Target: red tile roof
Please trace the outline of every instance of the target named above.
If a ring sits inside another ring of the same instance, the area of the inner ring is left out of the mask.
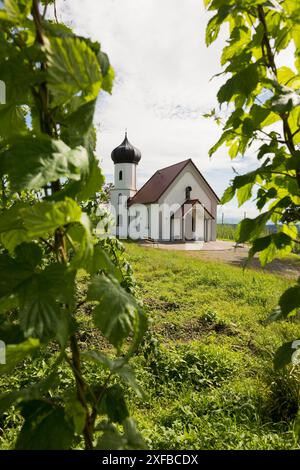
[[[181,172],[189,163],[193,163],[192,164],[206,185],[214,195],[219,202],[218,197],[211,187],[200,172],[191,159],[186,160],[172,165],[157,171],[128,202],[129,206],[133,204],[148,204],[157,202],[162,195]]]

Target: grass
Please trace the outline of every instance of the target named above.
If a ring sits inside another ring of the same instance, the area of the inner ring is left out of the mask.
[[[127,390],[128,404],[150,449],[300,449],[293,433],[293,421],[299,405],[299,371],[290,369],[274,372],[272,364],[274,352],[281,343],[300,336],[300,322],[294,321],[265,324],[265,319],[277,303],[278,297],[293,282],[285,278],[260,271],[246,270],[217,262],[205,261],[182,252],[173,252],[141,247],[133,243],[125,243],[130,261],[133,266],[138,287],[138,294],[143,300],[150,319],[150,329],[138,354],[134,357],[133,362],[139,382],[147,393],[146,400],[137,399],[133,391]],[[92,326],[90,308],[86,306],[80,310],[80,320],[86,324],[80,335],[81,348],[108,348],[101,336]],[[0,421],[0,448],[11,448],[22,422],[15,410],[11,409]],[[25,386],[41,374],[35,361],[30,361],[17,369],[8,381],[2,382],[2,390],[8,390],[15,386]],[[103,373],[93,365],[89,365],[87,371],[90,379],[96,383],[103,379]],[[63,380],[64,386],[71,390],[73,385],[70,373],[66,371]],[[52,355],[49,351],[42,360],[44,372],[48,370]],[[82,293],[85,288],[85,278],[81,277],[79,288]]]
[[[221,240],[230,241],[235,241],[237,237],[237,224],[217,224],[217,239]],[[272,233],[274,233],[274,226],[267,225],[263,232],[262,232],[260,236],[266,236]],[[299,254],[300,252],[300,247],[299,243],[295,245],[293,249],[293,253]],[[300,236],[300,226],[298,226],[298,232]]]
[[[215,262],[199,260],[183,253],[158,250],[128,244],[127,248],[142,297],[152,321],[151,333],[141,353],[135,360],[139,379],[149,394],[147,404],[137,403],[132,408],[150,447],[158,449],[278,449],[299,448],[292,431],[292,423],[298,408],[299,375],[297,371],[286,370],[274,372],[272,362],[274,352],[281,343],[300,336],[300,325],[296,322],[282,322],[265,325],[264,320],[275,306],[281,293],[290,285],[290,281],[277,275],[242,269]]]
[[[224,240],[236,240],[237,236],[237,224],[217,224],[217,239]],[[272,227],[270,226],[266,226],[266,227],[262,233],[261,236],[265,236],[273,232],[274,231]]]
[[[236,239],[236,233],[237,225],[233,224],[217,224],[217,239],[222,240],[230,240],[235,241]]]

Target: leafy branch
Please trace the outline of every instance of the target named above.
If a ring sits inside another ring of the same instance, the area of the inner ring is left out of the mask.
[[[260,145],[257,151],[258,168],[246,174],[235,176],[220,201],[224,204],[236,196],[240,205],[254,197],[260,214],[253,219],[246,218],[238,226],[237,242],[250,242],[249,259],[257,254],[263,266],[273,260],[276,256],[287,255],[299,244],[300,196],[299,134],[300,130],[300,95],[299,81],[300,77],[299,4],[285,0],[278,2],[236,2],[229,0],[225,5],[217,0],[209,0],[204,3],[215,14],[207,25],[206,37],[208,46],[217,38],[222,24],[228,23],[229,38],[222,54],[221,61],[230,77],[217,94],[219,105],[226,103],[231,111],[220,138],[210,151],[211,156],[222,144],[228,145],[231,158],[245,154],[253,143],[261,142],[257,132],[262,133],[271,140]],[[273,314],[272,319],[284,318],[298,314],[300,307],[300,288],[299,283],[282,294],[279,300],[279,313]],[[274,361],[275,367],[287,366],[293,359],[293,342],[284,344],[277,352]],[[277,55],[287,48],[294,49],[295,69],[277,66]],[[276,232],[263,237],[266,225],[271,220],[276,226]],[[281,122],[283,135],[279,134],[272,126]],[[262,95],[267,92],[267,99]],[[241,31],[248,33],[242,35]]]
[[[136,430],[136,442],[127,436],[128,424],[135,429],[127,409],[124,396],[124,387],[131,385],[141,397],[141,392],[128,362],[139,346],[147,327],[146,317],[134,296],[133,282],[119,242],[110,239],[99,242],[93,233],[90,213],[83,211],[101,190],[104,180],[95,154],[96,136],[93,121],[97,97],[100,90],[111,94],[114,76],[108,57],[101,49],[100,44],[74,34],[72,30],[58,22],[55,2],[44,0],[42,9],[39,0],[14,0],[14,9],[8,1],[0,11],[1,40],[0,53],[0,76],[6,83],[8,92],[9,126],[6,113],[0,113],[0,175],[2,182],[2,192],[0,228],[0,268],[2,281],[0,287],[0,313],[5,315],[13,348],[4,367],[0,365],[0,375],[9,373],[31,355],[42,359],[45,350],[54,352],[54,361],[50,376],[33,385],[29,390],[14,390],[0,396],[0,408],[5,412],[6,408],[15,404],[25,420],[17,440],[16,449],[67,449],[80,445],[88,450],[100,447],[116,424],[123,425],[124,435],[115,432],[115,447],[141,446],[142,440]],[[111,344],[112,357],[101,351],[83,352],[78,341],[79,333],[85,326],[78,313],[85,302],[89,302],[93,311],[93,324]],[[83,302],[78,287],[78,277],[83,271],[87,279],[88,289]],[[91,382],[88,372],[90,357],[97,364],[98,383]],[[72,387],[66,386],[62,379],[65,367],[71,371],[73,378]],[[47,19],[47,8],[52,3],[56,22]],[[113,378],[124,384],[116,387],[110,383]],[[124,410],[115,405],[114,399],[124,404]],[[108,373],[103,381],[101,373],[104,368]],[[111,405],[100,406],[103,400]],[[12,323],[11,308],[15,311]]]

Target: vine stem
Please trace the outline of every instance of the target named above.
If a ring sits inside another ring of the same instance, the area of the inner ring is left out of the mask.
[[[86,397],[86,392],[87,386],[82,376],[80,353],[76,336],[74,333],[70,338],[70,345],[72,356],[72,369],[76,385],[77,398],[83,407],[86,413],[85,425],[83,433],[85,444],[85,448],[89,450],[93,449],[93,426]],[[51,137],[58,138],[58,134],[54,120],[53,121],[49,107],[50,96],[46,80],[40,86],[37,95],[40,106],[40,122],[42,131]],[[69,261],[66,247],[66,239],[63,229],[57,229],[55,233],[55,240],[54,247],[58,262],[65,264]],[[36,40],[41,46],[45,46],[45,42],[43,26],[43,20],[40,11],[39,4],[39,0],[33,0],[32,9],[32,14],[36,30]],[[53,193],[60,191],[61,187],[60,181],[58,180],[50,184]],[[41,70],[45,72],[47,69],[47,62],[41,61]]]
[[[262,49],[263,55],[266,60],[267,66],[270,67],[276,79],[278,75],[277,68],[275,61],[275,56],[272,50],[269,38],[268,30],[266,21],[265,16],[265,12],[263,6],[259,4],[258,9],[258,17],[261,24],[262,24],[264,33],[263,38]],[[283,133],[286,145],[292,156],[295,155],[296,150],[293,139],[294,136],[292,132],[288,121],[289,113],[284,113],[280,115],[283,123]],[[299,188],[300,188],[300,170],[296,170],[296,177]],[[265,53],[265,49],[266,47],[266,55]]]
[[[72,335],[70,339],[70,344],[72,356],[72,363],[74,370],[74,375],[76,383],[77,395],[78,401],[80,402],[86,413],[86,417],[85,426],[83,432],[85,442],[85,446],[87,450],[93,450],[93,427],[91,418],[89,412],[88,406],[85,398],[86,390],[86,384],[82,376],[81,371],[81,367],[80,354],[77,339],[75,335]]]

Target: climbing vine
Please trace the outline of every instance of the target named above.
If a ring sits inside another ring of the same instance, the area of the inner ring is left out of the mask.
[[[0,415],[13,405],[23,417],[23,424],[16,442],[17,449],[114,448],[141,448],[144,444],[127,410],[122,382],[142,396],[142,392],[128,363],[142,339],[147,326],[146,317],[131,292],[130,270],[118,243],[112,240],[97,240],[86,208],[100,190],[104,181],[95,153],[96,135],[93,123],[96,101],[100,91],[111,93],[114,74],[107,55],[103,52],[99,43],[75,34],[71,29],[58,22],[56,12],[52,21],[47,14],[56,2],[32,0],[5,0],[0,13],[0,78],[6,85],[6,103],[0,106],[0,176],[2,180],[0,231],[0,337],[6,344],[6,364],[0,364],[0,376],[9,375],[27,359],[42,357],[46,349],[53,352],[48,375],[24,388],[13,390],[0,396]],[[105,350],[82,351],[78,339],[81,327],[78,309],[84,303],[91,304],[93,323],[110,344],[110,354]],[[104,378],[101,383],[90,383],[86,372],[89,361],[95,363]],[[66,395],[61,378],[67,367],[73,376],[73,392]],[[88,277],[88,286],[85,298],[78,298],[77,279],[81,273]]]
[[[235,176],[224,194],[221,203],[226,204],[236,195],[239,205],[254,197],[259,214],[255,219],[246,218],[239,224],[237,241],[251,243],[249,258],[257,254],[263,266],[278,256],[282,256],[291,252],[294,246],[299,244],[300,200],[300,3],[294,0],[227,0],[204,0],[205,5],[213,15],[208,23],[206,33],[206,43],[210,46],[217,38],[221,29],[227,37],[226,45],[223,49],[221,57],[222,75],[226,76],[226,81],[219,90],[217,96],[220,107],[208,114],[223,126],[220,140],[210,149],[210,155],[214,154],[221,145],[226,144],[231,159],[251,153],[256,156],[258,167],[249,173]],[[277,320],[299,315],[300,303],[300,277],[297,283],[285,291],[279,299],[279,307],[270,315],[270,320]],[[281,368],[291,363],[299,364],[300,341],[295,339],[281,346],[275,356],[275,368]],[[292,66],[281,66],[283,51],[288,51],[294,59]],[[263,232],[268,221],[272,221],[276,226],[276,232],[263,236]],[[298,433],[300,428],[300,416],[297,425]]]

